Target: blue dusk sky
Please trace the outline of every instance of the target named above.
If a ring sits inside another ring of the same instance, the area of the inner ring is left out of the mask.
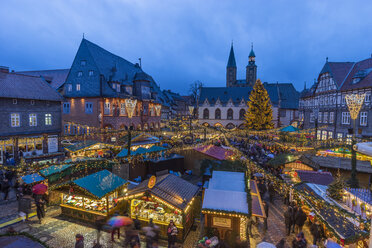
[[[278,0],[237,1],[227,0],[195,0],[191,1],[173,0],[108,0],[104,1],[72,0],[14,0],[2,2],[0,6],[0,65],[7,66],[12,70],[34,70],[70,68],[84,32],[86,38],[109,51],[135,63],[141,56],[143,70],[150,74],[163,89],[170,89],[183,94],[188,93],[190,83],[199,80],[206,86],[225,86],[226,68],[231,42],[233,39],[239,79],[245,78],[245,70],[252,41],[254,45],[259,79],[268,82],[293,83],[298,90],[302,90],[305,80],[308,86],[313,83],[328,57],[330,61],[358,61],[370,57],[372,52],[372,1],[346,0],[294,0],[290,1]]]

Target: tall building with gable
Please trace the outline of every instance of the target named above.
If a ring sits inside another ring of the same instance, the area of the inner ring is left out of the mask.
[[[301,93],[299,106],[300,114],[300,121],[305,129],[318,127],[317,134],[317,138],[322,140],[333,139],[345,139],[350,140],[352,135],[351,133],[353,125],[348,108],[346,103],[345,96],[349,94],[366,94],[363,104],[356,123],[356,132],[359,137],[372,137],[372,127],[371,123],[372,119],[371,101],[372,87],[372,58],[368,58],[364,60],[356,62],[329,62],[327,57],[326,62],[319,74],[316,81],[310,89],[304,89]]]
[[[122,58],[83,38],[74,59],[65,82],[60,88],[61,91],[66,100],[62,105],[62,113],[64,133],[74,135],[88,133],[90,128],[95,128],[120,129],[124,130],[130,127],[137,130],[160,129],[161,111],[161,104],[164,99],[163,94],[159,87],[151,76],[144,72],[139,64],[134,64]]]

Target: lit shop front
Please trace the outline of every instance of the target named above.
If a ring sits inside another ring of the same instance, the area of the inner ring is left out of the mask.
[[[160,236],[165,237],[167,236],[167,227],[172,219],[179,231],[178,238],[183,239],[185,238],[193,223],[194,217],[194,210],[197,194],[200,191],[198,187],[174,175],[166,174],[157,178],[153,176],[148,180],[146,180],[136,187],[128,192],[127,200],[128,198],[130,201],[130,213],[132,218],[136,217],[142,222],[142,225],[148,225],[149,220],[152,219],[154,223],[160,227]]]
[[[77,179],[68,184],[62,185],[56,189],[61,192],[61,204],[62,214],[75,218],[93,222],[100,216],[107,217],[113,214],[118,208],[124,204],[124,196],[127,190],[126,189],[127,181],[117,176],[106,170],[103,170],[83,178]]]

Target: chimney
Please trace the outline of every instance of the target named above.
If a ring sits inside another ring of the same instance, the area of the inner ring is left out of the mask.
[[[4,66],[0,66],[0,72],[5,73],[9,73],[9,67]]]

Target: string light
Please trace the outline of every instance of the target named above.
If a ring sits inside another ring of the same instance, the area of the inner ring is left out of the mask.
[[[363,94],[353,94],[345,95],[345,99],[349,110],[351,119],[355,120],[357,118],[362,106],[366,95],[366,93],[361,93]]]

